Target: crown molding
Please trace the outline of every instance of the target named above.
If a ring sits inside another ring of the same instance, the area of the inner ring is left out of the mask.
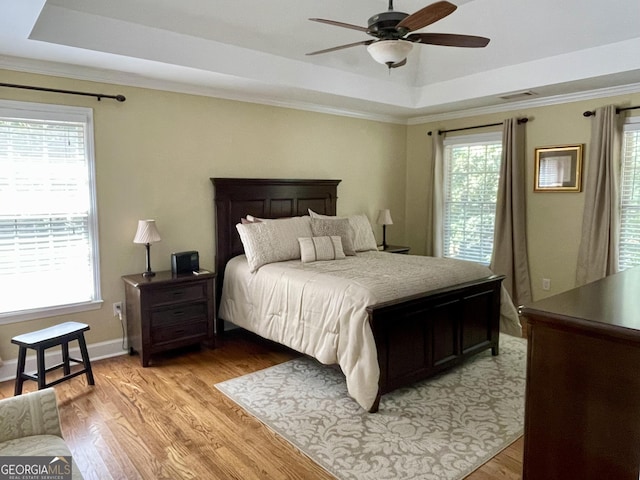
[[[473,108],[462,110],[418,117],[414,117],[407,120],[407,125],[415,125],[484,115],[540,107],[549,106],[580,101],[591,100],[596,99],[636,93],[640,93],[640,83],[631,84],[590,90],[581,92],[531,99],[491,106]]]
[[[46,61],[0,55],[0,69],[93,82],[114,84],[132,87],[211,97],[235,101],[320,113],[393,124],[406,124],[406,117],[372,113],[363,110],[345,109],[306,102],[281,100],[247,92],[234,91],[142,76],[125,72]]]
[[[348,109],[292,100],[282,100],[244,91],[231,91],[227,89],[197,85],[148,77],[120,71],[95,68],[56,62],[0,55],[0,69],[100,83],[105,83],[178,93],[211,97],[227,100],[243,102],[353,118],[364,120],[403,125],[416,125],[518,110],[622,95],[640,92],[640,83],[589,90],[581,92],[530,99],[490,106],[471,108],[429,115],[411,117],[379,114],[362,110]]]

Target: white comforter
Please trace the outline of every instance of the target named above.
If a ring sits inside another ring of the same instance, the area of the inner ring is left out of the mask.
[[[375,342],[367,319],[366,306],[488,276],[493,273],[487,268],[476,263],[440,258],[391,254],[379,252],[364,252],[343,260],[303,263],[297,260],[264,265],[252,275],[244,255],[233,258],[227,265],[219,314],[221,318],[260,335],[314,357],[324,364],[339,364],[345,376],[349,394],[364,408],[369,410],[377,397],[379,372]],[[503,287],[501,314],[501,332],[520,336],[520,326],[516,310]]]

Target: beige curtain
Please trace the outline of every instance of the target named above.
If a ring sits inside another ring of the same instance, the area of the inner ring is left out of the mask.
[[[490,267],[495,274],[505,275],[504,286],[517,306],[531,301],[531,292],[526,239],[526,210],[525,197],[526,191],[525,174],[526,162],[524,134],[524,125],[520,125],[516,118],[504,120],[502,158],[496,210],[493,253]]]
[[[615,106],[610,105],[596,109],[592,122],[588,161],[584,167],[584,188],[585,198],[581,239],[576,274],[576,282],[578,286],[594,281],[616,272],[618,265],[620,154],[622,127],[617,115]]]
[[[444,241],[443,237],[444,231],[443,223],[444,207],[444,135],[434,132],[432,144],[433,171],[432,180],[433,178],[432,190],[433,194],[432,213],[432,250],[431,254],[436,257],[443,257],[443,245]]]

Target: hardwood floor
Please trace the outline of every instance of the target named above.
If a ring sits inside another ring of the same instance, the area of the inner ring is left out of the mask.
[[[271,366],[294,358],[297,354],[285,348],[259,339],[246,333],[227,333],[216,349],[190,349],[153,357],[151,367],[142,369],[138,356],[124,356],[92,362],[96,386],[88,388],[84,375],[62,383],[55,387],[59,405],[63,434],[85,479],[236,479],[241,480],[264,479],[329,479],[333,477],[214,388],[215,383]],[[521,438],[467,478],[471,480],[515,480],[521,478],[523,442]],[[13,381],[0,383],[0,397],[13,396]],[[35,382],[25,382],[24,392],[37,389]]]

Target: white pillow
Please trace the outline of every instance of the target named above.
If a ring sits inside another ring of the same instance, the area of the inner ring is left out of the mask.
[[[243,223],[251,223],[268,222],[286,220],[292,218],[297,218],[295,217],[289,217],[269,218],[265,218],[255,217],[251,215],[246,215],[245,220],[247,221]],[[310,218],[306,215],[302,217]]]
[[[339,236],[341,239],[343,250],[346,255],[355,255],[352,239],[354,234],[352,228],[348,219],[331,219],[311,218],[311,229],[315,237],[324,236]]]
[[[264,264],[301,258],[299,238],[313,236],[310,224],[310,216],[303,217],[295,217],[274,221],[260,222],[245,224],[236,224],[240,236],[251,272],[254,272]]]
[[[311,218],[318,218],[331,219],[342,218],[344,217],[331,216],[320,214],[310,209],[308,209],[309,214]]]
[[[354,236],[353,243],[355,251],[365,251],[376,250],[378,249],[376,240],[368,217],[364,214],[358,214],[349,216],[349,221],[354,231]]]
[[[301,255],[301,261],[304,263],[319,261],[342,259],[346,258],[342,245],[341,237],[337,236],[323,236],[321,237],[304,237],[298,239],[300,245]]]
[[[353,230],[353,234],[352,241],[353,247],[356,252],[363,251],[377,250],[377,243],[370,223],[368,217],[364,214],[358,214],[347,217]],[[312,218],[335,219],[340,219],[345,217],[329,216],[319,214],[309,209],[309,213]]]

